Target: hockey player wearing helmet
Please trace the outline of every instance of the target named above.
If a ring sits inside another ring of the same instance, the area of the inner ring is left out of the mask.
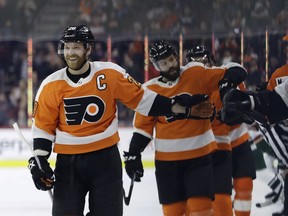
[[[231,126],[225,124],[216,119],[212,123],[212,127],[218,147],[218,151],[213,155],[215,184],[215,198],[213,205],[215,216],[227,215],[233,215],[232,209],[231,196],[232,189],[231,178],[233,178],[235,194],[234,201],[233,199],[235,215],[250,216],[253,184],[253,180],[255,177],[255,170],[253,156],[250,146],[248,130],[245,124],[239,124]],[[186,58],[188,60],[199,61],[208,67],[215,67],[215,61],[212,54],[202,46],[197,46],[188,51]],[[219,92],[216,91],[212,94],[211,99],[216,106],[217,112],[223,107],[220,97]],[[242,82],[237,87],[243,89],[246,88]],[[232,62],[228,64],[238,64]],[[220,67],[228,67],[224,65]]]
[[[155,160],[156,176],[159,200],[162,205],[163,215],[168,216],[189,216],[193,215],[204,216],[208,216],[213,215],[212,201],[214,198],[214,189],[212,159],[212,154],[217,148],[214,136],[211,127],[210,119],[187,119],[180,121],[173,117],[148,117],[136,112],[134,118],[134,126],[135,130],[130,143],[128,152],[124,152],[126,173],[131,178],[136,174],[136,181],[140,181],[144,173],[141,158],[141,153],[153,138],[155,146]],[[149,48],[149,57],[155,68],[160,72],[160,76],[152,79],[144,84],[147,88],[165,96],[172,97],[180,94],[193,95],[198,93],[210,95],[219,88],[223,96],[228,87],[241,83],[247,75],[246,70],[239,65],[223,68],[209,68],[205,67],[200,63],[192,62],[182,67],[179,63],[178,53],[174,47],[169,43],[164,41],[153,43]],[[230,77],[231,70],[238,75]],[[222,85],[225,81],[226,85]]]
[[[52,215],[57,216],[72,215],[83,216],[86,196],[89,192],[89,215],[121,216],[123,212],[123,200],[122,167],[121,158],[117,146],[119,139],[116,100],[120,101],[127,106],[145,115],[163,115],[172,116],[180,113],[185,119],[191,115],[198,115],[197,104],[203,101],[207,101],[207,95],[200,95],[188,97],[166,98],[148,89],[144,88],[138,83],[121,67],[111,62],[89,61],[89,57],[93,49],[94,37],[88,26],[68,26],[61,36],[58,48],[59,54],[68,66],[49,75],[41,84],[35,98],[32,130],[33,146],[35,157],[29,158],[29,166],[35,186],[41,190],[47,190],[54,189]],[[52,148],[57,155],[56,166],[53,172],[48,162]],[[209,103],[205,112],[198,116],[209,117],[212,113],[212,107]],[[36,162],[39,158],[40,166]]]
[[[216,62],[214,58],[214,55],[207,50],[205,48],[202,44],[201,46],[196,46],[189,50],[188,51],[186,55],[186,58],[187,62],[200,62],[207,66],[212,66],[216,64]]]
[[[229,131],[231,127],[221,122],[216,119],[215,118],[211,125],[218,149],[212,156],[213,160],[213,166],[215,198],[213,201],[213,208],[215,216],[223,216],[221,215],[229,216],[233,215],[232,201],[231,197],[232,191],[232,151],[230,143]],[[199,62],[203,64],[203,66],[210,67],[215,66],[215,61],[213,57],[208,50],[206,50],[204,46],[195,46],[187,52],[186,58],[187,62]],[[222,104],[218,90],[212,93],[211,98],[217,110],[219,110],[222,106]]]

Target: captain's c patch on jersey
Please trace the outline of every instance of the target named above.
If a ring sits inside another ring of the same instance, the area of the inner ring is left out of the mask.
[[[99,121],[102,117],[104,113],[105,109],[105,105],[102,99],[96,96],[82,96],[84,97],[70,98],[65,98],[64,101],[64,107],[65,111],[66,121],[68,125],[80,125],[85,121],[90,123]]]

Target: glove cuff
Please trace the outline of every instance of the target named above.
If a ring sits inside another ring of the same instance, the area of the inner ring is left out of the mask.
[[[151,138],[145,136],[139,133],[135,132],[134,132],[132,137],[131,140],[129,149],[129,153],[134,154],[140,154],[147,146],[150,143],[151,139]]]

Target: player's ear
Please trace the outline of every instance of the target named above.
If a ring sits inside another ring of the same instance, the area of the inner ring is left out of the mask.
[[[92,47],[90,44],[88,47],[87,45],[86,52],[86,58],[89,58],[90,54],[91,56],[92,51]]]

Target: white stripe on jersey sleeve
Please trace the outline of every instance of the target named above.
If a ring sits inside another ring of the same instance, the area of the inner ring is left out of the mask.
[[[34,123],[32,125],[32,139],[37,138],[43,138],[49,140],[53,142],[55,141],[55,136],[50,134],[49,134],[43,130],[39,129],[41,128],[36,127]]]
[[[140,102],[136,108],[135,111],[137,111],[143,115],[148,116],[148,114],[152,106],[157,95],[158,94],[153,91],[152,91],[145,87],[143,87],[144,91],[143,97],[142,98]]]

